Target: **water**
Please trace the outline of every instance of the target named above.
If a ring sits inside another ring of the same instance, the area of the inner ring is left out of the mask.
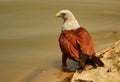
[[[120,10],[119,12],[120,5],[120,1],[116,0],[109,0],[109,2],[105,0],[98,1],[94,0],[88,1],[90,0],[75,0],[77,1],[71,0],[62,0],[58,1],[54,0],[46,0],[42,1],[38,0],[1,0],[0,3],[0,82],[57,82],[56,79],[58,71],[61,69],[61,54],[58,43],[58,39],[60,32],[61,28],[60,27],[62,23],[62,20],[55,17],[55,15],[59,10],[64,9],[70,9],[74,14],[78,20],[80,24],[80,25],[84,27],[91,33],[95,43],[96,51],[97,51],[111,45],[119,39],[120,39]]]

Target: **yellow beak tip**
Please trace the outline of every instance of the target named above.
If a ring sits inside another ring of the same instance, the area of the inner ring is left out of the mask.
[[[61,17],[61,13],[59,11],[56,15],[56,17]]]

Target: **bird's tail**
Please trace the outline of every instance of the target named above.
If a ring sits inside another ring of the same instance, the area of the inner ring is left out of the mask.
[[[93,64],[95,64],[95,65],[100,67],[104,67],[104,63],[100,60],[101,59],[93,55],[91,59],[90,59]]]

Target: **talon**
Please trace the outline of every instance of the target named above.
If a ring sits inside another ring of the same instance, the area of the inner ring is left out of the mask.
[[[95,67],[91,65],[85,65],[84,70],[89,70]]]
[[[65,71],[66,73],[67,69],[68,71],[67,66],[63,66],[62,64],[62,71]]]

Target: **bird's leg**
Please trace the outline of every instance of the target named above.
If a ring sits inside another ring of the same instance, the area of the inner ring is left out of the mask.
[[[85,54],[81,53],[79,56],[79,66],[78,64],[79,68],[80,69],[84,69],[85,65],[84,57],[82,56]]]
[[[84,69],[85,65],[84,61],[81,59],[79,59],[79,66],[78,64],[79,68],[78,66],[79,69]]]
[[[62,54],[62,70],[64,71],[68,70],[67,67],[67,55],[66,54]]]
[[[64,54],[62,54],[62,67],[67,67],[67,63],[66,65],[67,60],[67,56]]]
[[[88,70],[92,69],[94,67],[90,65],[89,64],[84,62],[83,60],[79,60],[79,65],[80,63],[79,69]]]

